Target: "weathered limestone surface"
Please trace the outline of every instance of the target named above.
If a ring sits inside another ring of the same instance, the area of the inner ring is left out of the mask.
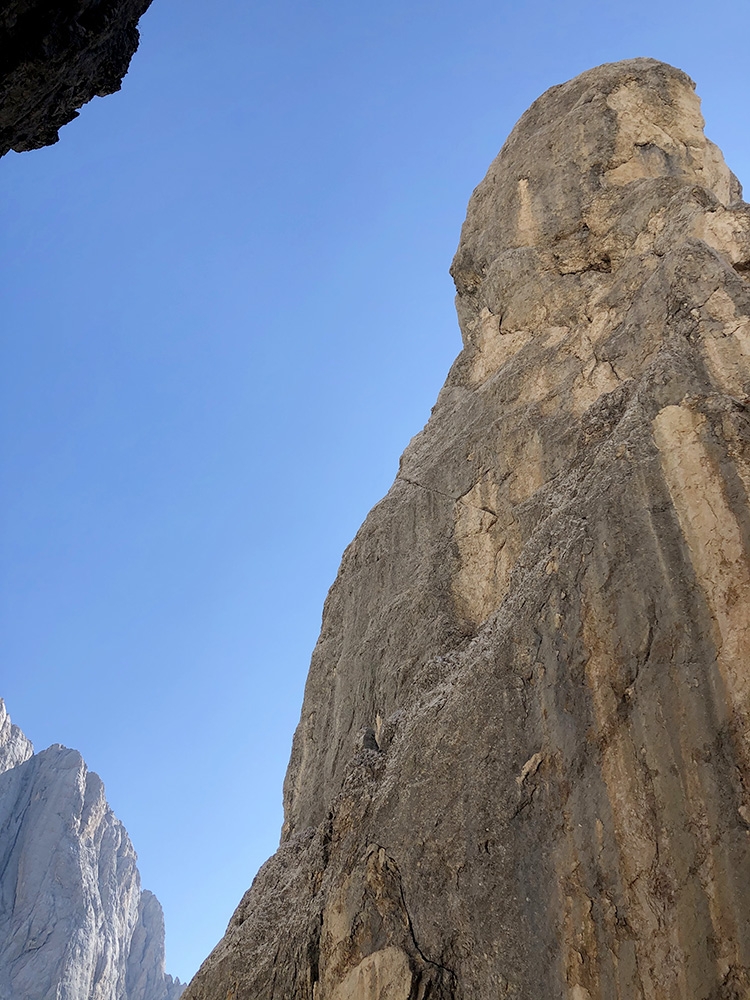
[[[118,91],[139,41],[137,22],[152,0],[5,0],[0,5],[0,157],[12,149],[19,152],[39,148],[57,141],[59,128],[76,118],[79,108],[96,96],[104,96]]]
[[[717,148],[706,140],[694,85],[682,72],[650,59],[602,66],[546,93],[525,113],[471,199],[453,269],[464,345],[427,425],[405,452],[396,481],[347,550],[326,604],[285,786],[285,823],[280,850],[261,870],[221,941],[188,988],[184,1000],[496,1000],[726,1000],[750,995],[750,208]]]
[[[10,721],[3,705],[0,711],[0,757],[6,731],[14,734],[21,759],[0,774],[0,1000],[177,1000],[185,986],[164,973],[164,927],[160,904],[151,893],[141,893],[135,853],[125,830],[107,804],[101,779],[87,769],[79,753],[58,745],[31,756],[31,744]]]
[[[12,767],[28,759],[33,753],[33,746],[20,729],[12,723],[2,698],[0,698],[0,774]]]
[[[140,896],[138,918],[129,948],[126,971],[125,1000],[178,1000],[186,986],[165,973],[164,954],[165,927],[162,908],[156,896],[145,889]]]

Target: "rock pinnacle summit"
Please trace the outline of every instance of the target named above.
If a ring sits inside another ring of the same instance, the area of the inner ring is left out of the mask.
[[[649,58],[596,68],[546,92],[524,114],[471,198],[452,268],[464,345],[425,428],[408,446],[392,489],[370,514],[347,551],[328,597],[285,784],[285,821],[281,847],[260,871],[220,942],[188,988],[184,1000],[615,1000],[726,1000],[750,994],[750,209],[717,147],[707,140],[694,84],[683,72]],[[373,731],[380,753],[363,748],[361,732]]]

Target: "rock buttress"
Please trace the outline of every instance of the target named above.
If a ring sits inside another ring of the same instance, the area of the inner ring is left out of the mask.
[[[184,1000],[495,1000],[723,1000],[750,995],[750,341],[750,209],[718,149],[706,140],[695,87],[684,73],[651,59],[602,66],[544,94],[521,119],[472,197],[452,270],[464,343],[427,425],[406,450],[394,485],[351,543],[327,600],[285,785],[285,823],[280,850],[261,870],[220,943],[191,983]]]

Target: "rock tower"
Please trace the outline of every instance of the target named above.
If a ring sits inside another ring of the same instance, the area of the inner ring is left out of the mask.
[[[350,544],[325,607],[285,786],[285,823],[280,849],[261,870],[220,942],[185,993],[185,1000],[724,1000],[750,996],[750,212],[719,150],[707,139],[693,83],[684,73],[651,59],[601,66],[547,92],[522,117],[471,199],[452,271],[464,344],[426,426],[405,451],[395,483]]]

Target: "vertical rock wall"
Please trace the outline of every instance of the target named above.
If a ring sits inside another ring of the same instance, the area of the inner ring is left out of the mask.
[[[395,484],[351,543],[327,600],[285,786],[285,823],[281,848],[263,869],[185,995],[186,1000],[414,1000],[421,998],[553,1000],[717,1000],[750,996],[750,312],[750,209],[718,149],[707,140],[693,83],[683,73],[651,59],[602,66],[544,94],[523,116],[471,199],[453,269],[464,345],[426,426],[405,451]]]
[[[164,952],[165,929],[162,908],[156,896],[145,889],[140,895],[138,919],[130,942],[126,970],[126,985],[125,994],[128,1000],[178,1000],[186,986],[165,973]]]
[[[0,753],[6,733],[5,747],[16,745],[15,760],[0,775],[0,1000],[177,1000],[184,987],[164,973],[164,928],[160,905],[152,894],[141,892],[136,855],[126,831],[108,806],[100,778],[87,769],[79,753],[58,745],[34,755],[30,743],[10,721],[0,702]]]

